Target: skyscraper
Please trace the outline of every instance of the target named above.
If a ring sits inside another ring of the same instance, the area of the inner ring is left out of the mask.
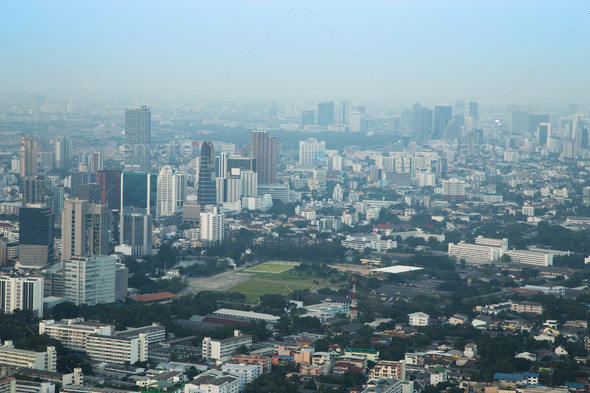
[[[103,170],[97,172],[97,181],[100,186],[101,204],[107,204],[111,210],[120,209],[121,179],[121,170]]]
[[[419,103],[413,104],[412,110],[414,118],[414,135],[416,140],[423,141],[435,137],[433,129],[433,114],[432,109],[422,107]]]
[[[70,169],[72,164],[73,146],[73,142],[71,138],[63,136],[56,139],[55,144],[55,165],[56,169]]]
[[[107,205],[92,204],[85,200],[75,200],[66,200],[62,214],[62,261],[70,259],[75,256],[84,257],[90,255],[103,255],[108,254],[108,233],[110,212]]]
[[[125,158],[125,163],[127,167],[135,168],[140,172],[149,172],[151,167],[151,151],[150,147],[151,135],[151,112],[147,106],[141,106],[141,108],[135,109],[129,109],[125,111],[125,142],[127,150],[127,155]]]
[[[186,200],[186,174],[176,172],[172,166],[163,166],[159,173],[158,180],[158,216],[171,216]]]
[[[44,205],[36,205],[38,206],[21,207],[19,210],[19,260],[21,265],[39,267],[53,263],[54,249],[54,213]]]
[[[311,110],[303,110],[302,113],[302,128],[305,128],[306,125],[311,125],[315,124],[315,111]]]
[[[250,145],[251,157],[256,158],[256,162],[258,175],[258,184],[276,184],[277,182],[278,145],[278,139],[275,137],[270,137],[266,131],[252,131],[250,134]]]
[[[437,139],[441,139],[446,128],[449,122],[452,118],[452,106],[435,106],[434,115],[434,129],[433,127],[434,136],[433,137]]]
[[[201,239],[207,241],[215,243],[219,243],[223,241],[224,237],[224,214],[219,212],[216,207],[210,207],[207,211],[201,212],[200,223],[201,235]]]
[[[199,174],[198,180],[197,201],[203,210],[206,204],[216,204],[217,199],[216,188],[215,165],[215,155],[213,143],[210,141],[205,141],[202,146],[201,151]]]
[[[20,156],[20,177],[28,176],[32,176],[36,175],[38,171],[37,154],[37,140],[33,137],[26,137],[23,133],[21,137]]]
[[[469,117],[473,118],[474,120],[474,124],[477,125],[479,121],[478,102],[470,102],[469,105]]]
[[[327,126],[334,123],[334,101],[327,101],[329,102],[318,103],[318,126]]]
[[[23,204],[33,204],[48,203],[50,196],[50,185],[47,179],[43,176],[26,176],[22,181],[22,191],[21,189]]]

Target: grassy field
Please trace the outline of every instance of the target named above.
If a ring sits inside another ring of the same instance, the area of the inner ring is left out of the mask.
[[[331,283],[323,276],[321,277],[298,272],[292,269],[286,270],[281,273],[272,274],[266,269],[266,273],[258,272],[250,279],[228,290],[228,292],[236,292],[243,293],[246,297],[246,301],[256,301],[261,295],[268,294],[280,294],[287,295],[296,290],[301,290],[306,292],[313,288],[316,289],[327,286]],[[270,269],[274,271],[271,266]]]
[[[282,273],[291,269],[300,264],[296,262],[286,262],[274,261],[272,262],[267,262],[244,270],[244,272],[251,273],[266,273],[270,274],[275,273],[275,274]]]

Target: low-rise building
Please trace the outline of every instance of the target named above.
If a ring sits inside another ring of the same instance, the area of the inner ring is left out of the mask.
[[[86,351],[87,339],[89,335],[94,334],[109,336],[113,333],[114,327],[111,325],[89,322],[85,322],[83,317],[82,318],[66,319],[58,322],[54,320],[44,320],[39,323],[39,334],[47,334],[48,336],[61,342],[62,345],[67,348],[80,351]]]
[[[130,337],[108,336],[96,334],[89,335],[87,339],[87,352],[90,357],[95,360],[118,364],[133,364],[139,361],[146,361],[148,352],[148,340],[146,334],[140,333],[139,337]]]
[[[205,337],[202,342],[202,358],[208,361],[219,361],[217,360],[225,361],[230,359],[241,346],[248,348],[252,347],[252,336],[243,334],[238,330],[236,330],[233,337],[227,338],[222,340],[214,339],[210,337]]]
[[[409,325],[412,326],[428,326],[430,317],[428,314],[421,312],[417,312],[409,314],[408,313]]]
[[[369,372],[369,380],[378,380],[382,378],[392,378],[398,380],[406,380],[406,364],[405,360],[398,361],[380,360],[376,364]]]
[[[194,380],[186,384],[184,388],[184,393],[238,393],[240,384],[237,376],[215,370],[211,370],[197,376]]]
[[[56,348],[52,346],[47,347],[46,351],[42,352],[38,352],[20,349],[15,348],[11,340],[7,340],[0,348],[0,365],[29,368],[39,370],[56,371]]]

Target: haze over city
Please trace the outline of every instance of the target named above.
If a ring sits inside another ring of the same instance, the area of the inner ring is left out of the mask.
[[[368,1],[277,2],[267,1],[182,1],[22,2],[8,0],[0,4],[0,263],[0,393],[590,393],[590,135],[589,74],[590,2]]]
[[[463,97],[491,105],[515,103],[530,104],[581,101],[585,96],[583,86],[590,86],[587,65],[586,39],[590,34],[587,3],[580,1],[564,2],[480,2],[458,1],[432,2],[270,2],[141,2],[118,2],[82,3],[70,1],[51,2],[6,2],[0,14],[3,53],[6,60],[0,66],[3,77],[3,92],[24,93],[54,92],[76,97],[88,94],[86,86],[102,99],[200,99],[214,86],[207,98],[267,101],[274,99],[323,100],[337,98],[402,104],[418,101],[431,105]]]

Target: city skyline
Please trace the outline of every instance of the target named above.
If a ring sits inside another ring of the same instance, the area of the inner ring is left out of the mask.
[[[138,9],[135,3],[74,6],[71,2],[22,4],[9,2],[1,14],[6,55],[13,60],[0,66],[7,79],[3,92],[56,93],[75,96],[87,95],[89,99],[137,98],[145,102],[160,99],[257,100],[312,99],[318,102],[340,98],[385,102],[399,105],[419,101],[426,105],[451,103],[458,97],[495,105],[514,103],[584,102],[583,88],[578,94],[576,87],[590,84],[584,65],[583,41],[589,30],[587,5],[580,1],[557,5],[549,2],[496,3],[494,6],[456,1],[428,4],[375,2],[367,4],[324,2],[319,4],[254,2],[227,5],[227,3],[157,5],[149,2]],[[57,19],[69,22],[57,24]]]

